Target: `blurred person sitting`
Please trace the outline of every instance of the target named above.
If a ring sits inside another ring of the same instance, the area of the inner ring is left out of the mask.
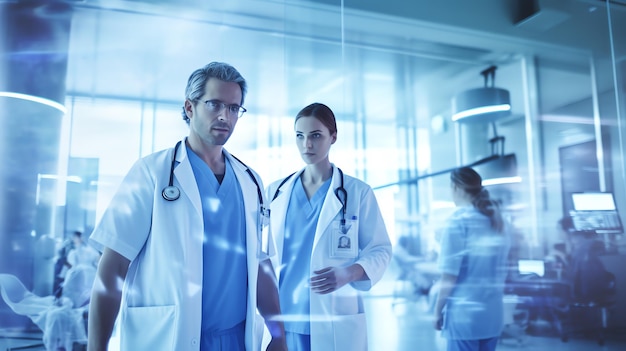
[[[572,244],[572,236],[575,230],[572,218],[569,216],[563,216],[558,222],[559,236],[560,241],[554,244],[548,253],[545,258],[546,266],[546,273],[548,277],[557,279],[568,278],[563,276],[565,273],[565,276],[570,269]]]
[[[54,269],[53,291],[59,298],[61,291],[61,286],[64,280],[68,270],[72,267],[71,266],[68,261],[68,255],[73,247],[73,243],[71,239],[67,238],[61,243],[59,250],[58,248]]]
[[[417,295],[428,295],[433,283],[433,279],[423,272],[419,270],[418,265],[420,263],[434,261],[427,257],[418,255],[415,254],[412,241],[417,239],[413,237],[404,235],[399,237],[398,242],[393,251],[393,257],[399,267],[400,271],[399,280],[409,281],[412,286],[413,293]]]
[[[576,230],[572,217],[568,216],[563,216],[558,223],[564,239],[564,243],[556,243],[551,251],[546,258],[546,262],[552,267],[562,267],[563,275],[563,279],[573,283],[582,270],[586,270],[586,266],[592,266],[596,265],[597,257],[606,253],[603,243],[598,238],[594,231],[580,231]]]
[[[87,265],[93,267],[97,267],[100,256],[98,252],[83,240],[81,231],[75,231],[72,238],[74,247],[69,252],[67,257],[67,261],[70,267],[75,267],[81,265]]]
[[[68,270],[58,295],[39,296],[29,291],[17,277],[9,274],[0,274],[0,290],[2,297],[6,303],[16,314],[28,317],[43,331],[42,342],[47,351],[69,351],[75,349],[77,345],[85,346],[87,342],[87,330],[86,323],[92,287],[96,273],[96,268],[88,265],[78,265]]]

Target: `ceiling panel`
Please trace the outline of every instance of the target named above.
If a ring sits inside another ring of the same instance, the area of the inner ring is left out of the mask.
[[[479,72],[490,64],[509,65],[519,62],[519,52],[528,55],[538,52],[559,62],[587,63],[584,51],[557,45],[551,46],[535,38],[537,34],[518,29],[512,37],[504,34],[502,16],[510,15],[506,6],[496,6],[487,13],[477,14],[475,20],[481,22],[480,28],[491,27],[491,32],[451,25],[456,15],[442,8],[445,4],[431,3],[429,9],[437,20],[449,12],[449,18],[438,23],[425,21],[421,14],[412,19],[364,11],[372,2],[347,1],[350,7],[344,14],[345,31],[341,30],[341,19],[336,7],[304,1],[262,1],[258,0],[196,2],[165,0],[157,1],[78,1],[72,24],[67,89],[69,95],[110,97],[178,103],[182,101],[184,87],[190,70],[214,60],[226,61],[236,66],[249,81],[250,93],[246,106],[252,110],[292,114],[309,101],[324,98],[341,108],[340,113],[353,115],[362,111],[372,111],[371,116],[382,120],[393,115],[396,101],[376,101],[375,96],[389,89],[412,89],[419,118],[428,118],[449,110],[451,96],[475,81],[477,86],[483,84]],[[546,89],[547,97],[557,105],[570,103],[582,97],[573,84],[571,94],[560,89]],[[499,76],[498,82],[515,81],[521,88],[521,73],[517,71],[509,77]],[[366,85],[365,100],[354,95],[360,83]],[[392,13],[407,5],[393,0],[388,4]],[[408,13],[418,12],[424,5],[413,4]],[[573,18],[585,15],[577,8],[571,10]]]

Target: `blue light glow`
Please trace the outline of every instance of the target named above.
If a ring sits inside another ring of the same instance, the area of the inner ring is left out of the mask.
[[[18,99],[31,101],[49,106],[61,111],[64,115],[67,111],[65,106],[55,101],[48,99],[36,96],[26,94],[11,92],[4,92],[0,91],[0,97],[5,97],[14,98]]]

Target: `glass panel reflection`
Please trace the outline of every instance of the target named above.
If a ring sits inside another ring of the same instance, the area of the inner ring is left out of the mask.
[[[490,192],[502,201],[503,212],[513,227],[514,235],[509,263],[509,284],[505,284],[504,327],[500,349],[516,348],[518,340],[541,348],[584,347],[606,341],[608,349],[623,347],[624,283],[626,244],[623,233],[593,233],[568,226],[572,192],[612,192],[622,223],[626,209],[625,122],[626,12],[621,1],[538,1],[524,11],[496,0],[473,4],[461,0],[440,4],[416,2],[270,1],[237,0],[221,4],[171,1],[72,2],[48,6],[7,2],[0,4],[3,18],[25,18],[33,33],[19,32],[24,26],[13,20],[4,21],[0,75],[0,109],[3,113],[0,229],[0,272],[4,288],[0,311],[0,349],[44,344],[43,327],[11,307],[11,300],[27,297],[44,306],[55,304],[54,265],[73,232],[80,229],[88,237],[131,165],[140,157],[170,147],[189,132],[180,115],[189,70],[213,61],[229,62],[238,68],[250,83],[245,113],[226,149],[258,171],[265,185],[304,166],[295,146],[294,119],[298,110],[312,102],[324,102],[336,112],[340,136],[330,158],[347,173],[372,184],[394,247],[394,260],[380,283],[364,294],[371,350],[411,350],[416,344],[430,350],[444,350],[447,342],[432,326],[437,287],[441,229],[454,209],[448,170],[500,154],[515,156],[515,183],[486,185]],[[510,91],[512,112],[494,123],[461,123],[452,121],[452,98],[463,90],[484,86],[480,72],[491,65],[498,65],[496,85]],[[574,283],[568,288],[550,282],[570,280],[580,255],[597,255],[603,268],[615,277],[615,292],[593,302],[603,306],[561,313],[576,303]],[[24,93],[64,104],[66,112],[31,101],[16,99],[8,93]],[[595,326],[605,327],[603,338],[578,332]],[[530,274],[520,263],[540,264],[544,274]],[[486,177],[491,167],[484,164],[475,168]]]

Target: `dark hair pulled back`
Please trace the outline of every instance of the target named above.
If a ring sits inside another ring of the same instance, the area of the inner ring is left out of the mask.
[[[476,171],[469,167],[461,167],[452,171],[450,178],[452,183],[463,190],[470,195],[472,204],[478,211],[490,218],[492,228],[498,232],[502,232],[504,227],[504,222],[500,211],[498,202],[492,199],[487,189],[482,186],[482,178]]]
[[[337,129],[336,120],[335,116],[333,112],[327,105],[320,103],[313,103],[300,110],[296,116],[294,123],[298,121],[301,117],[312,117],[316,118],[324,125],[329,129],[329,134],[337,133]]]

